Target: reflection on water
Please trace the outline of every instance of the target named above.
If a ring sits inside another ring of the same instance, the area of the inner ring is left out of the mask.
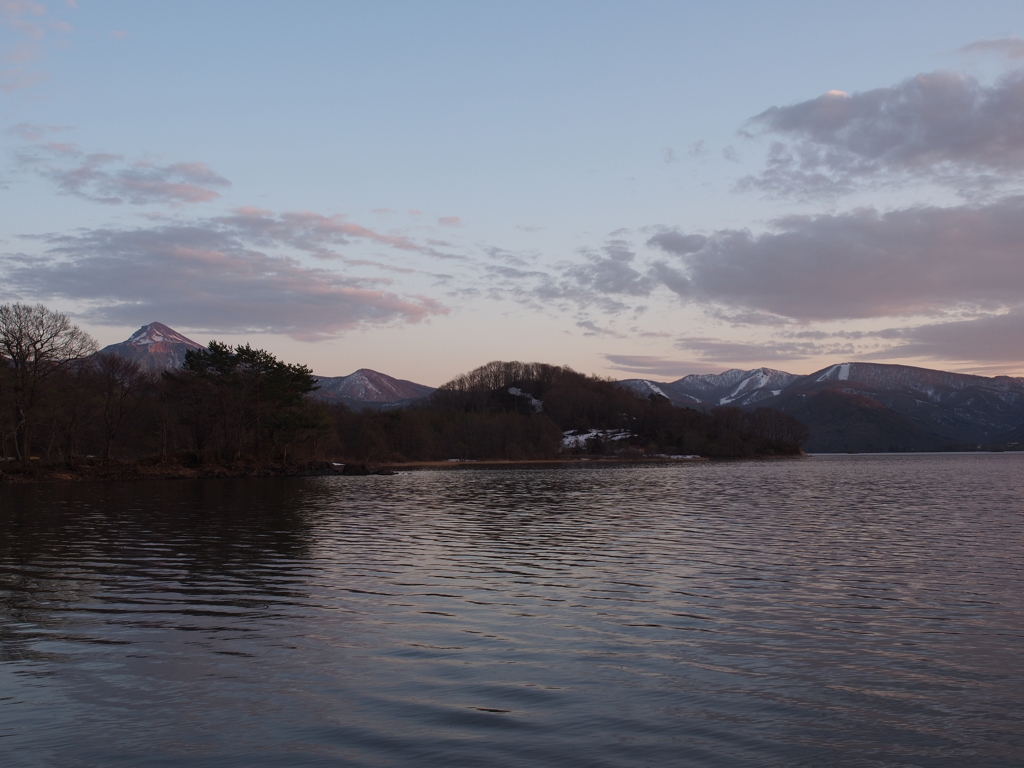
[[[517,470],[421,471],[396,476],[9,487],[0,489],[0,755],[4,766],[365,765],[467,766],[1016,765],[1024,764],[1024,565],[1024,455],[820,457],[798,461]]]

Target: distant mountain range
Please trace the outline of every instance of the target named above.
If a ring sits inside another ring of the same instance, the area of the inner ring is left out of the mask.
[[[810,427],[812,437],[806,448],[810,451],[938,450],[961,446],[1018,441],[1024,428],[1024,378],[1004,376],[990,377],[954,373],[902,365],[866,363],[842,363],[802,376],[766,368],[744,371],[733,369],[717,375],[690,375],[673,382],[656,382],[639,378],[621,382],[640,394],[661,394],[677,405],[704,409],[724,405],[776,408],[792,414]]]
[[[669,383],[633,378],[619,383],[643,396],[660,395],[678,406],[707,410],[718,406],[773,407],[791,414],[810,427],[811,437],[805,449],[811,452],[862,451],[924,451],[993,444],[1024,444],[1024,378],[1004,376],[987,377],[899,365],[854,362],[833,365],[806,376],[761,367],[751,370],[730,369],[720,374],[694,374]],[[366,368],[347,376],[317,377],[320,388],[312,396],[326,402],[340,403],[354,409],[402,407],[431,394],[435,388],[391,377]],[[182,366],[186,351],[204,347],[159,322],[141,328],[127,340],[100,350],[136,360],[148,369],[158,371]]]

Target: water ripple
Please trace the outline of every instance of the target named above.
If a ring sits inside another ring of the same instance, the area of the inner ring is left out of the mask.
[[[519,470],[425,471],[378,477],[6,487],[0,490],[0,753],[4,765],[615,766],[939,766],[1024,764],[1024,455],[819,457],[798,461]]]

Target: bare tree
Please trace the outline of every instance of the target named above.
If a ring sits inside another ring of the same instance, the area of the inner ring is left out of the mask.
[[[78,453],[79,440],[83,435],[83,431],[95,419],[93,375],[91,361],[86,358],[68,366],[63,375],[59,376],[51,387],[51,391],[56,391],[56,401],[49,404],[49,408],[56,412],[59,427],[62,457],[68,464],[73,465]]]
[[[103,434],[105,443],[104,456],[108,460],[112,458],[114,440],[126,422],[130,422],[139,412],[145,403],[146,395],[153,385],[153,376],[143,369],[139,362],[131,360],[112,354],[99,354],[93,358],[95,365],[95,372],[102,395],[103,407],[102,416]]]
[[[41,304],[31,305],[15,303],[0,305],[0,355],[4,356],[9,369],[4,394],[12,413],[16,453],[23,463],[28,463],[31,455],[31,436],[33,424],[44,393],[45,385],[53,375],[75,361],[96,352],[97,345],[94,339],[71,322],[66,315],[49,309]]]

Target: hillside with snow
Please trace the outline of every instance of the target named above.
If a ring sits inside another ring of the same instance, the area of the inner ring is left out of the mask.
[[[731,405],[748,406],[777,395],[800,377],[796,375],[763,367],[747,371],[731,369],[719,374],[693,374],[672,382],[655,382],[639,379],[626,380],[619,383],[643,395],[655,393],[666,397],[676,405],[689,407]]]
[[[885,425],[885,438],[878,436],[871,445],[929,445],[937,447],[953,444],[985,444],[1024,426],[1024,378],[1004,376],[988,377],[891,364],[848,362],[829,366],[804,377],[764,367],[746,371],[731,369],[719,374],[689,375],[671,383],[634,379],[620,383],[642,395],[657,392],[678,406],[706,409],[725,405],[771,407],[796,414],[811,427],[813,444],[817,420],[827,411],[830,422],[850,424],[859,419]],[[808,399],[827,391],[849,397],[828,399],[829,409],[808,406]],[[892,412],[894,418],[883,416],[865,407],[865,398]],[[850,411],[840,419],[835,409]]]

